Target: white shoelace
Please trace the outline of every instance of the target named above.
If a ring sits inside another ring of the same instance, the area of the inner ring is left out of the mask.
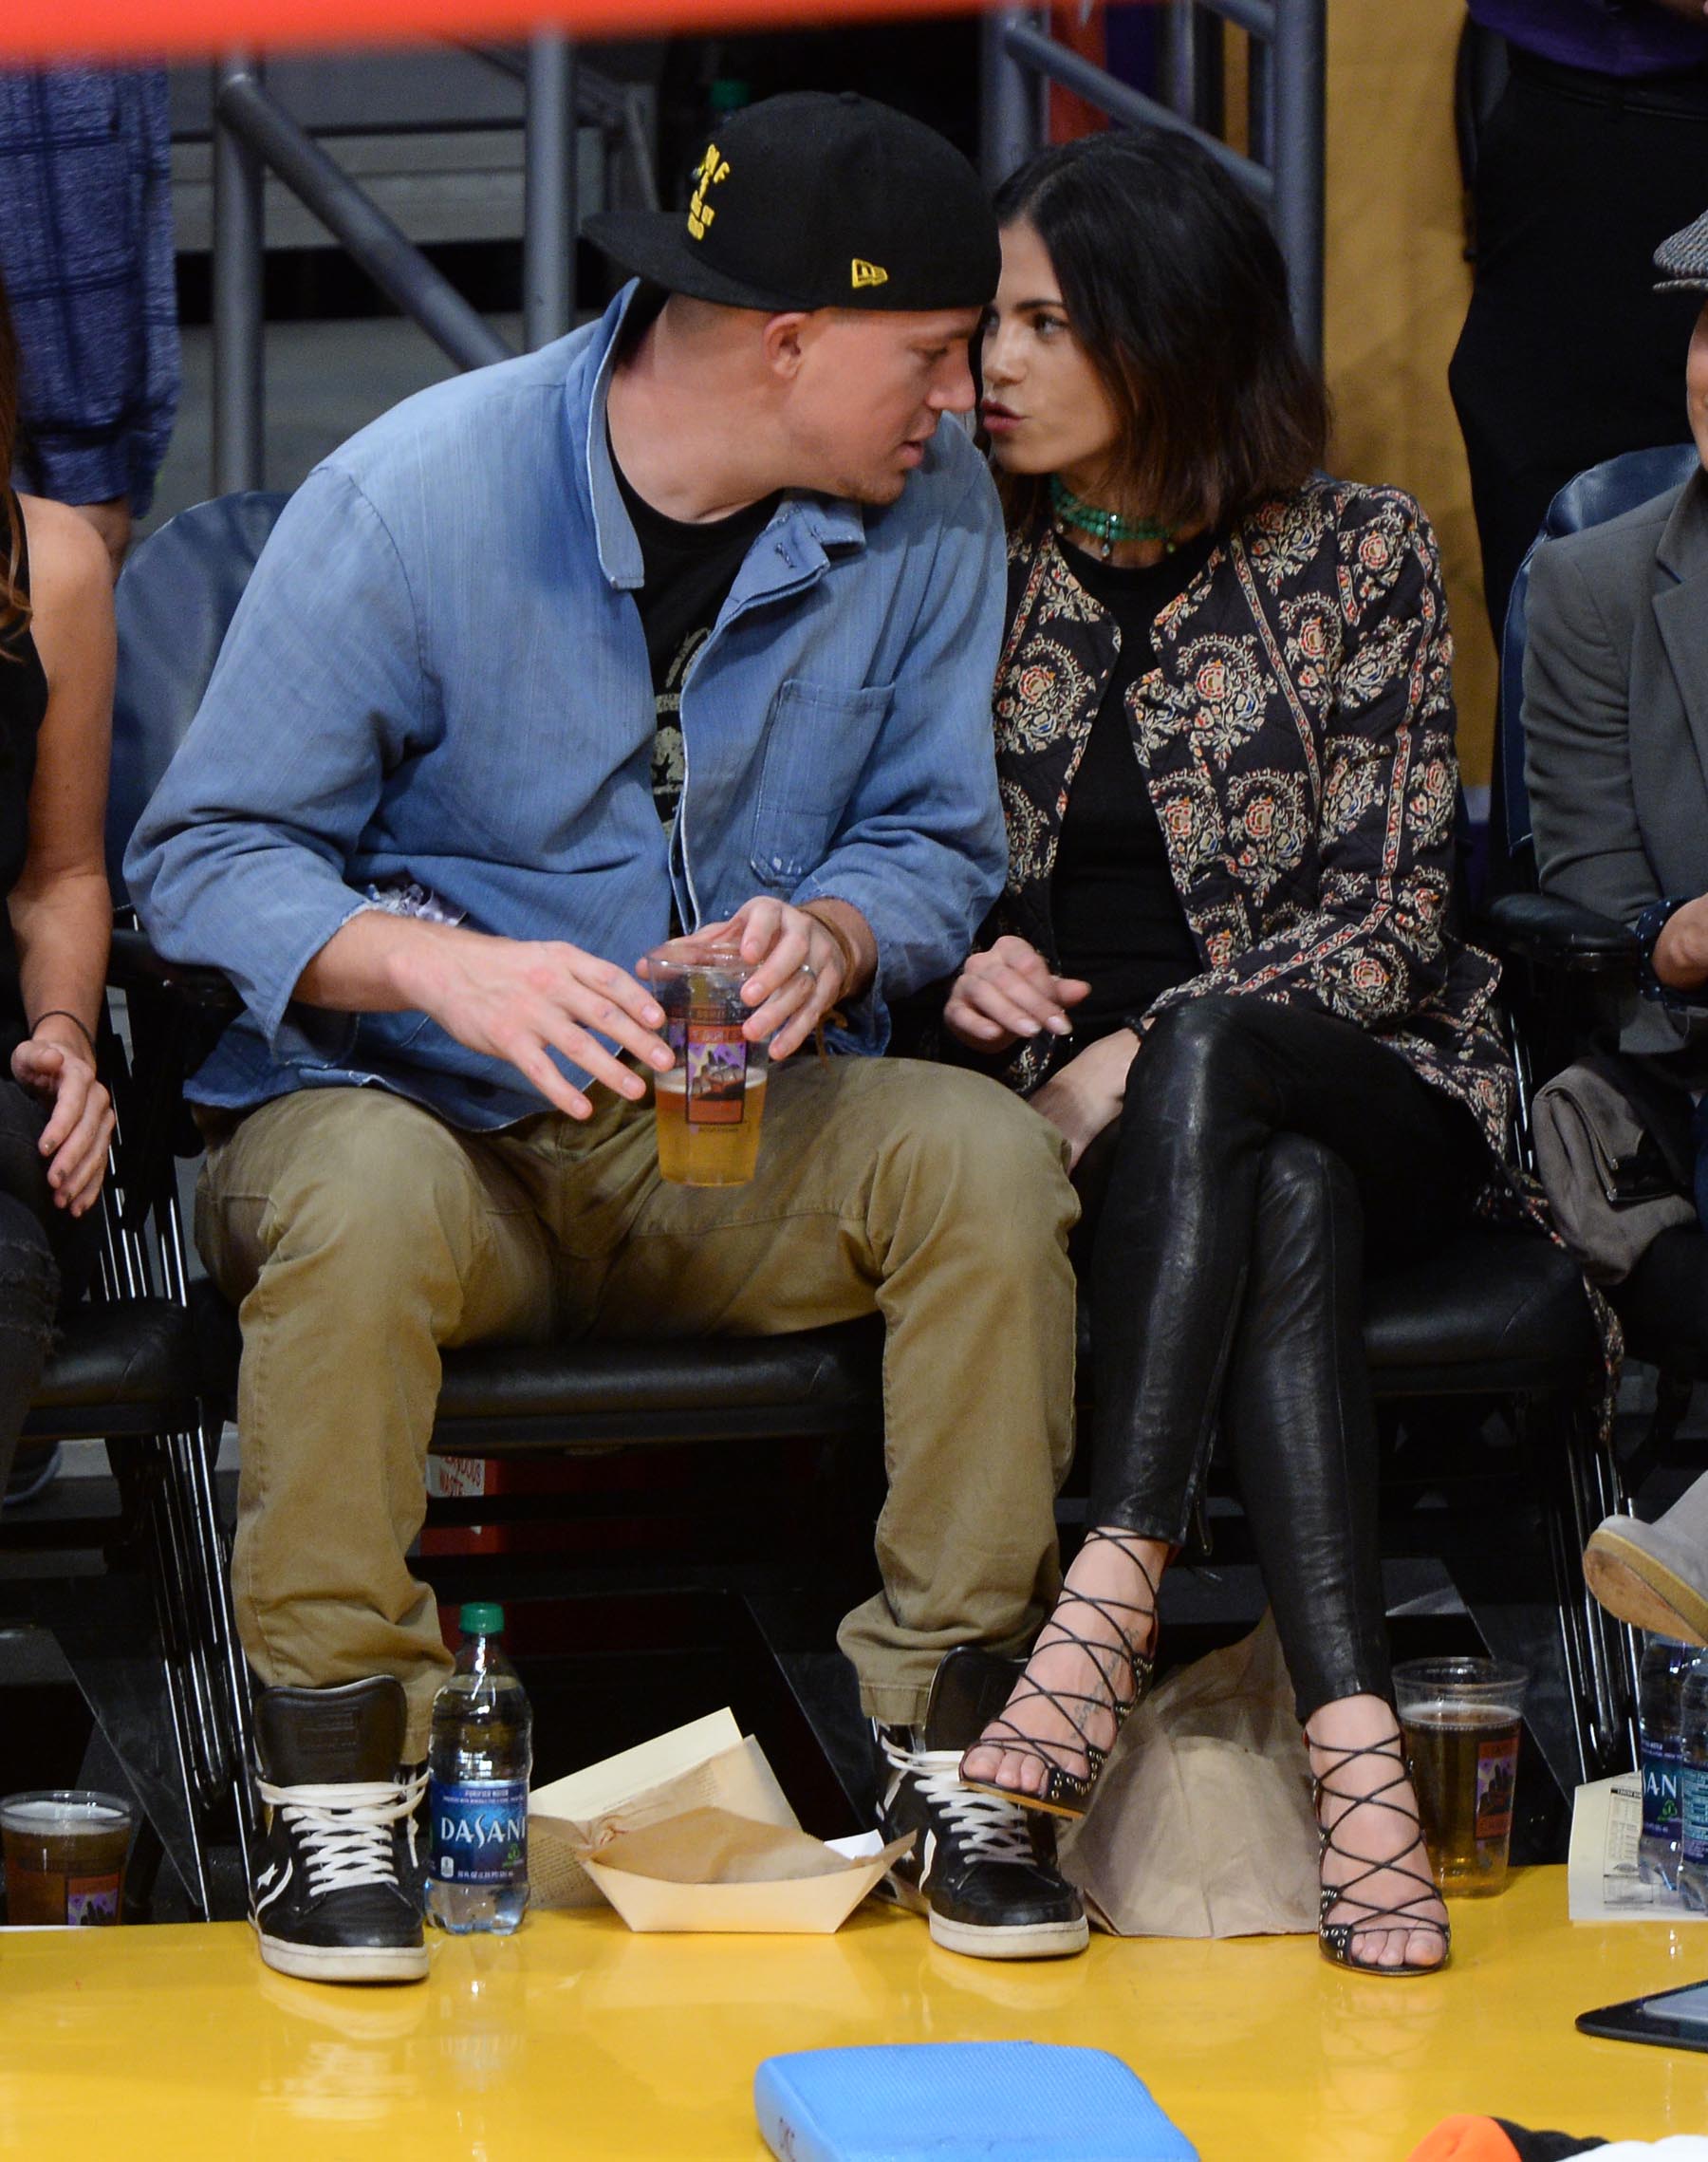
[[[885,1733],[881,1743],[885,1759],[898,1772],[914,1776],[926,1801],[937,1809],[975,1860],[1034,1866],[1036,1861],[1026,1812],[1018,1805],[995,1796],[968,1789],[959,1779],[959,1751],[915,1751],[900,1746]]]
[[[425,1771],[406,1780],[277,1786],[260,1779],[257,1782],[262,1800],[281,1814],[305,1851],[310,1891],[315,1896],[365,1885],[398,1886],[390,1832],[398,1821],[412,1817],[428,1784]]]

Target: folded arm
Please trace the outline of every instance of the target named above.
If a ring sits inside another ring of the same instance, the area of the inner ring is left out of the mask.
[[[1547,544],[1532,558],[1528,597],[1522,710],[1527,782],[1540,885],[1628,925],[1662,894],[1643,843],[1636,807],[1631,763],[1628,675],[1593,588],[1571,550]]]
[[[1572,550],[1545,545],[1532,560],[1528,599],[1523,705],[1527,780],[1540,885],[1630,927],[1666,899],[1644,841],[1637,810],[1631,760],[1629,671],[1593,588]],[[1699,896],[1668,917],[1649,958],[1657,983],[1682,996],[1708,984],[1708,901]],[[1622,1038],[1627,1048],[1664,1052],[1684,1040],[1701,1022],[1628,999]]]

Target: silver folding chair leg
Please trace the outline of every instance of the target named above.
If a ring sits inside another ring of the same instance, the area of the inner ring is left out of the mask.
[[[1602,1518],[1626,1506],[1613,1445],[1599,1437],[1592,1406],[1551,1398],[1546,1406],[1532,1406],[1526,1421],[1528,1441],[1535,1453],[1543,1490],[1550,1558],[1581,1774],[1586,1780],[1605,1777],[1635,1764],[1638,1647],[1635,1632],[1605,1611],[1588,1591],[1582,1566],[1583,1549]]]

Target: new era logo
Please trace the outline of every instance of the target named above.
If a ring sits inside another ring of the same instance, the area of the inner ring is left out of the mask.
[[[852,288],[856,290],[877,287],[888,282],[889,273],[882,268],[863,259],[854,258],[852,262]]]

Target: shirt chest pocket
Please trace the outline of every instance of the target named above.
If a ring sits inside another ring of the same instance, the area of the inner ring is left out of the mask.
[[[789,887],[821,864],[848,811],[851,797],[891,704],[894,685],[839,688],[789,678],[777,693],[766,725],[751,848],[751,866],[766,885]]]

